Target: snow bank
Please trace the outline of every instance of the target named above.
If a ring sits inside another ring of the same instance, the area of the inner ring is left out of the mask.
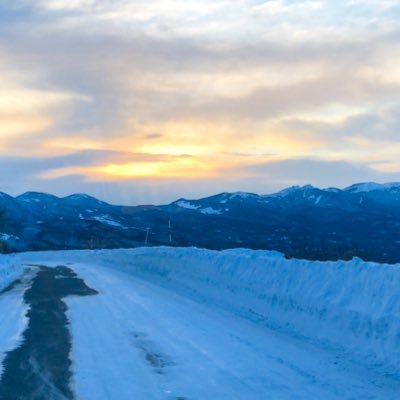
[[[48,253],[46,259],[64,259],[74,262],[93,263],[125,271],[183,294],[218,306],[273,328],[304,339],[376,368],[385,373],[400,374],[398,356],[400,349],[400,266],[379,265],[355,259],[350,262],[316,262],[301,260],[287,260],[279,253],[274,252],[241,250],[213,251],[190,248],[141,248],[130,250],[113,250]],[[35,257],[44,257],[39,252]]]
[[[5,287],[19,276],[22,274],[23,268],[18,261],[19,256],[13,255],[0,255],[0,291],[5,288]]]

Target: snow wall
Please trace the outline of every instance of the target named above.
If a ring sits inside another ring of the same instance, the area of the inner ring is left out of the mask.
[[[24,267],[20,264],[19,260],[19,256],[15,255],[0,255],[0,291],[6,287],[14,280],[19,276],[20,276],[24,269]]]
[[[358,259],[348,262],[317,262],[284,258],[282,254],[276,252],[241,250],[212,251],[192,248],[142,248],[130,250],[107,250],[29,254],[42,260],[55,258],[76,262],[94,263],[127,272],[198,300],[204,301],[223,308],[269,327],[306,340],[324,348],[330,348],[344,356],[361,362],[388,374],[400,374],[400,266],[366,263]]]

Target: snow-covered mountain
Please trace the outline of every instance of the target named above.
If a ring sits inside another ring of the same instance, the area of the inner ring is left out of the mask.
[[[327,207],[345,209],[359,209],[364,203],[364,206],[373,203],[379,204],[391,202],[394,207],[399,206],[400,196],[400,183],[383,184],[371,183],[356,184],[344,189],[332,188],[320,189],[311,185],[301,186],[292,186],[274,194],[262,195],[241,192],[233,193],[224,193],[206,198],[194,200],[181,199],[171,204],[184,208],[194,210],[203,213],[205,209],[213,209],[214,213],[223,214],[229,213],[240,205],[267,206],[287,207],[304,206],[309,206],[321,208]]]
[[[356,193],[365,193],[377,191],[382,192],[400,192],[400,183],[394,183],[380,184],[373,182],[369,182],[367,183],[363,183],[355,184],[345,189],[346,191]]]
[[[216,249],[243,247],[258,249],[278,250],[290,256],[312,259],[346,259],[356,256],[369,260],[392,262],[400,262],[400,184],[359,183],[344,189],[333,188],[321,189],[309,185],[291,187],[274,194],[260,195],[252,193],[222,193],[202,199],[180,199],[168,205],[154,206],[114,206],[84,194],[76,194],[62,198],[43,193],[29,192],[14,198],[4,193],[0,193],[0,207],[6,211],[6,221],[0,232],[2,240],[7,243],[9,249],[19,251],[30,250],[135,247],[145,244],[156,245],[173,244],[183,246],[194,246]]]

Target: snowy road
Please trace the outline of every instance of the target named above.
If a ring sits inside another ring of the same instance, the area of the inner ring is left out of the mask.
[[[92,287],[99,291],[100,295],[88,298],[67,298],[73,338],[73,353],[76,391],[79,399],[93,400],[170,399],[224,399],[228,400],[293,399],[398,399],[400,386],[397,382],[374,375],[361,367],[345,362],[334,354],[326,352],[298,340],[284,336],[206,304],[201,304],[167,289],[124,273],[104,268],[87,266],[76,266],[79,275]]]
[[[71,296],[63,299],[68,306],[69,329],[72,336],[72,377],[71,388],[77,400],[193,400],[216,399],[222,400],[305,399],[372,399],[397,400],[400,389],[399,382],[373,373],[334,354],[297,339],[273,331],[223,310],[204,301],[196,300],[182,290],[135,277],[129,274],[97,265],[71,264],[66,260],[65,264],[76,272],[88,285],[100,294],[87,297]],[[6,330],[1,335],[15,335],[21,328],[21,300],[24,293],[20,290],[0,296],[0,316],[12,307],[10,301],[18,305],[10,315]],[[9,345],[6,349],[0,348],[0,361],[5,349],[10,350]]]

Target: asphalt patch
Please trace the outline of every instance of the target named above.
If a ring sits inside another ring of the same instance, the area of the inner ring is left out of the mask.
[[[69,323],[66,314],[67,306],[62,299],[70,295],[87,296],[99,294],[96,290],[89,288],[83,280],[79,278],[73,270],[64,266],[53,268],[38,265],[38,270],[30,288],[25,291],[24,300],[30,308],[26,315],[29,319],[28,325],[24,333],[21,346],[7,353],[3,364],[4,370],[0,383],[0,400],[73,400],[74,396],[70,386],[72,376],[70,355],[71,349],[71,337],[68,327]]]

